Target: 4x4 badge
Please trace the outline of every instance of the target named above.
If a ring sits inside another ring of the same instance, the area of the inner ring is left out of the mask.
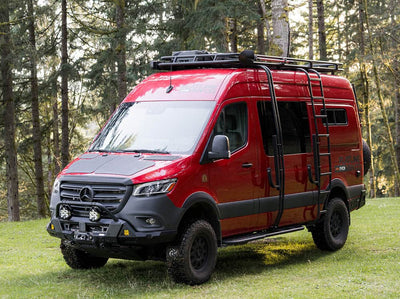
[[[89,186],[86,186],[82,188],[79,194],[79,196],[81,201],[85,201],[89,202],[93,201],[94,197],[94,193],[93,189]]]

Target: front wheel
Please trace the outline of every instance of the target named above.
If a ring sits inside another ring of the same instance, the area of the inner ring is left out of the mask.
[[[108,258],[98,257],[92,255],[81,250],[75,248],[63,242],[62,241],[60,247],[65,261],[71,268],[76,269],[84,269],[99,268],[103,266],[108,262]]]
[[[208,281],[215,267],[217,256],[217,244],[215,232],[211,225],[206,220],[199,220],[187,226],[182,233],[179,239],[179,242],[176,247],[170,247],[167,251],[167,261],[168,271],[174,281],[191,285],[200,284]]]
[[[318,248],[322,250],[335,251],[343,247],[347,239],[349,228],[350,218],[347,207],[343,201],[339,198],[333,198],[329,203],[327,209],[327,213],[323,216],[321,220],[312,230],[312,234],[314,242]]]

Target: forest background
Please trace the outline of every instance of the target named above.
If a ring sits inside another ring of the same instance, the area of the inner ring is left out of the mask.
[[[251,49],[260,54],[276,55],[300,58],[338,61],[344,64],[343,75],[353,83],[357,92],[363,125],[363,136],[372,149],[373,164],[365,180],[370,197],[381,196],[399,196],[400,129],[399,125],[400,103],[400,39],[399,0],[315,0],[261,0],[257,1],[223,0],[1,0],[0,11],[1,104],[0,109],[0,220],[17,220],[47,217],[50,194],[55,176],[70,160],[87,149],[96,133],[131,89],[152,72],[148,63],[162,55],[171,55],[172,51],[198,49],[221,52],[239,52],[245,49]]]

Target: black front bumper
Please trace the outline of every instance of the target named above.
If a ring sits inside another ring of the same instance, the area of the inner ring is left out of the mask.
[[[75,219],[71,219],[70,221],[65,221],[55,218],[53,218],[47,226],[47,230],[50,235],[69,241],[77,247],[95,247],[102,248],[124,246],[134,245],[137,246],[147,246],[155,244],[164,243],[172,241],[176,235],[176,230],[167,230],[140,232],[136,231],[130,224],[123,220],[119,220],[117,221],[106,219],[99,223],[95,223],[87,221]]]
[[[148,247],[173,241],[177,234],[177,230],[182,214],[183,210],[176,207],[166,195],[139,198],[131,196],[121,208],[116,211],[111,212],[100,203],[90,203],[67,201],[59,201],[54,206],[52,213],[52,218],[47,227],[48,234],[68,242],[75,247],[107,248],[111,247],[116,248],[126,246],[137,246]],[[90,221],[87,214],[84,210],[90,209],[91,206],[95,206],[101,209],[101,219],[98,221]],[[73,211],[71,219],[66,220],[61,219],[58,210],[61,205],[69,205]],[[155,222],[149,222],[150,219]]]

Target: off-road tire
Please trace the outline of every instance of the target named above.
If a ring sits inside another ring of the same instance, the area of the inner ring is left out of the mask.
[[[174,281],[180,283],[185,283],[191,285],[201,284],[208,281],[215,267],[217,256],[217,243],[215,231],[207,221],[203,220],[198,220],[185,227],[180,236],[176,245],[177,246],[172,246],[167,249],[167,260],[168,272]]]
[[[342,199],[338,198],[333,198],[328,204],[326,214],[323,215],[320,222],[316,224],[314,228],[311,230],[314,242],[319,249],[324,250],[331,251],[335,251],[343,247],[347,239],[349,229],[350,219],[349,213],[347,208],[345,204]]]
[[[76,269],[84,269],[99,268],[103,266],[108,262],[108,258],[98,257],[92,255],[78,249],[72,247],[62,242],[61,243],[60,247],[65,261],[71,268]]]

